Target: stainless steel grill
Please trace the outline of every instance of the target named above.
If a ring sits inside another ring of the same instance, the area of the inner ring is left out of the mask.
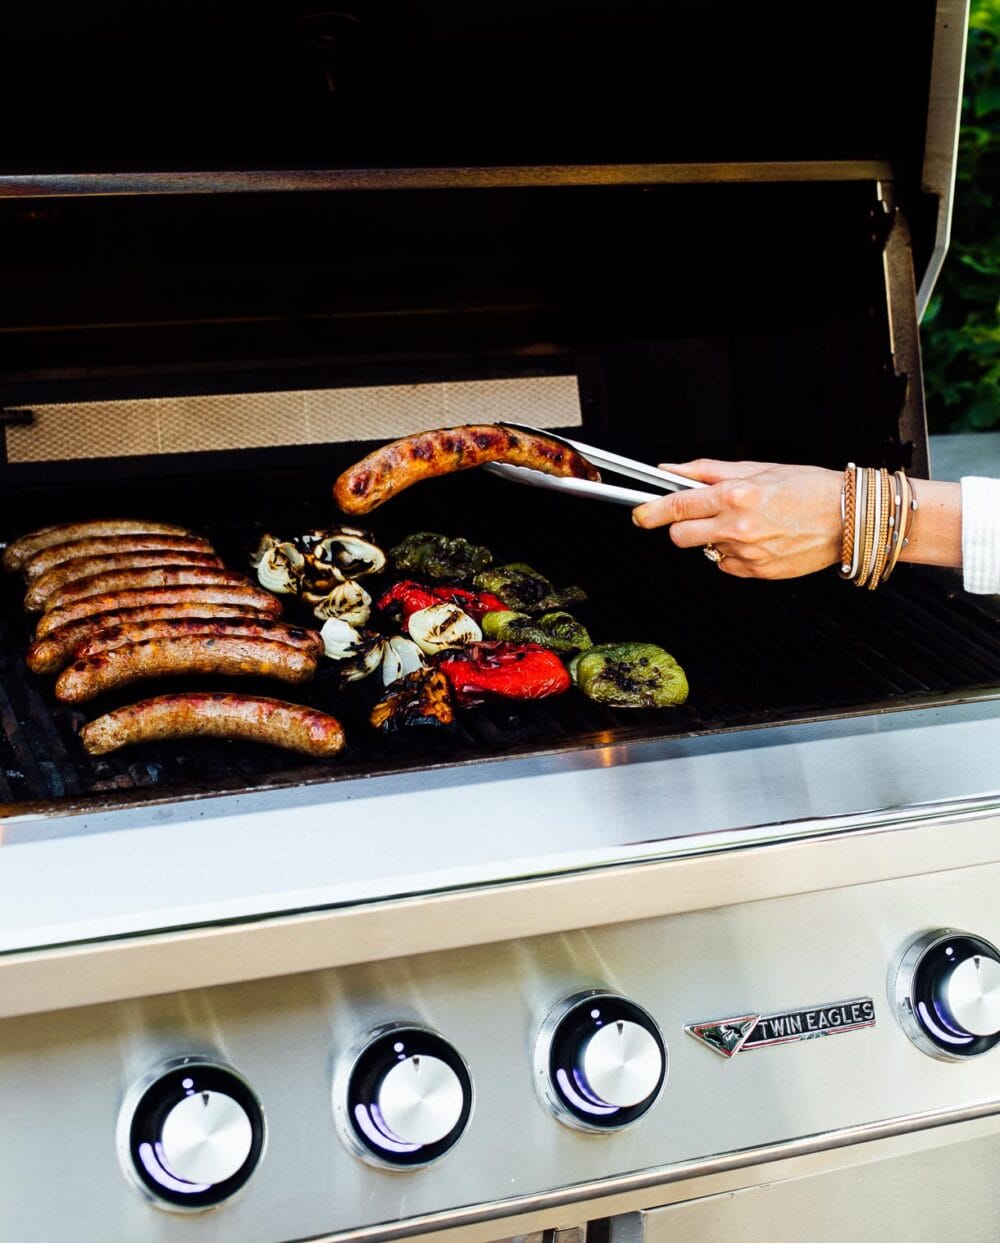
[[[464,535],[589,591],[581,616],[596,638],[660,641],[688,670],[692,697],[674,712],[609,712],[572,693],[551,702],[478,706],[438,739],[376,736],[365,724],[372,687],[339,688],[327,669],[306,694],[345,720],[349,751],[328,766],[233,742],[164,744],[92,761],[77,741],[81,723],[22,662],[28,634],[14,583],[0,589],[0,1236],[49,1243],[366,1241],[632,1243],[713,1238],[736,1223],[745,1238],[996,1240],[1000,1230],[994,1171],[999,1122],[1000,613],[961,592],[956,576],[903,566],[879,593],[857,592],[830,574],[790,583],[737,582],[607,510],[466,475],[415,488],[372,516],[381,544],[426,527]],[[917,328],[947,242],[965,10],[950,0],[854,0],[803,24],[800,6],[687,8],[636,3],[356,4],[332,14],[277,3],[76,8],[54,1],[4,10],[0,37],[13,51],[0,95],[13,134],[0,163],[0,540],[46,523],[126,510],[202,528],[236,567],[266,531],[327,523],[334,474],[383,435],[362,411],[373,387],[440,403],[442,383],[579,387],[580,439],[651,461],[706,455],[925,469],[927,452]],[[533,405],[517,421],[558,424]]]

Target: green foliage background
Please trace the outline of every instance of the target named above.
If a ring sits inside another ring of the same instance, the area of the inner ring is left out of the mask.
[[[972,0],[952,235],[949,253],[923,321],[922,337],[929,423],[934,433],[1000,429],[1000,238],[996,218],[1000,178],[1000,0]]]

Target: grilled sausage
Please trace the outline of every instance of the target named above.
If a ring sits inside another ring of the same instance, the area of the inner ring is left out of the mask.
[[[321,712],[275,699],[226,693],[193,693],[160,696],[118,709],[96,719],[82,729],[81,739],[86,750],[92,755],[102,755],[126,745],[152,741],[202,736],[240,739],[279,746],[313,756],[330,756],[341,750],[344,744],[344,730],[336,719]]]
[[[89,639],[78,644],[72,651],[73,660],[80,660],[133,643],[156,639],[168,639],[195,635],[221,637],[244,637],[270,640],[309,652],[318,658],[323,653],[324,645],[319,632],[260,617],[256,620],[244,618],[205,618],[183,617],[127,623],[103,629]]]
[[[54,545],[87,538],[133,534],[161,534],[179,536],[194,536],[194,532],[182,526],[131,519],[105,519],[62,524],[46,527],[21,537],[9,545],[3,554],[3,568],[11,572],[20,570],[26,561],[39,551]]]
[[[48,596],[45,605],[45,612],[79,602],[91,597],[147,588],[197,586],[214,587],[246,584],[248,580],[242,573],[211,566],[189,566],[172,564],[160,567],[113,570],[89,575],[62,586]]]
[[[155,534],[135,534],[82,539],[53,545],[36,553],[23,563],[22,570],[28,584],[55,566],[72,559],[139,552],[166,551],[212,553],[214,549],[209,541],[199,536],[175,536]]]
[[[528,467],[552,475],[599,480],[599,475],[595,468],[573,449],[554,439],[494,424],[485,424],[430,431],[402,438],[373,451],[341,475],[334,484],[334,498],[344,512],[352,514],[368,513],[401,491],[423,480],[497,461]]]
[[[194,604],[156,604],[130,608],[120,608],[83,617],[59,626],[39,638],[29,647],[26,657],[27,667],[35,674],[57,673],[68,663],[79,645],[95,639],[105,632],[158,620],[187,620],[201,622],[208,626],[220,619],[259,621],[270,620],[259,609],[239,604],[209,604],[200,601]]]
[[[84,598],[71,604],[50,609],[39,620],[35,634],[37,640],[70,622],[117,610],[142,607],[184,605],[193,613],[204,605],[227,605],[254,608],[269,616],[278,617],[282,612],[282,606],[278,598],[250,583],[233,586],[156,587],[143,589],[131,589]]]
[[[146,641],[107,651],[69,665],[58,677],[55,687],[56,698],[66,703],[79,703],[136,681],[165,676],[211,675],[268,677],[297,684],[311,679],[316,672],[317,658],[310,653],[281,643],[261,639],[196,635],[178,638]]]
[[[54,566],[36,578],[30,585],[25,596],[24,607],[29,612],[43,611],[49,601],[69,585],[84,581],[94,576],[116,571],[152,569],[162,567],[197,566],[223,570],[224,565],[220,558],[210,553],[177,551],[140,551],[138,552],[75,558]]]

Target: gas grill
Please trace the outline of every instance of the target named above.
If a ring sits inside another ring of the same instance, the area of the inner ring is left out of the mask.
[[[417,529],[459,534],[588,592],[579,614],[596,640],[649,639],[673,652],[689,674],[690,700],[673,711],[608,710],[574,692],[541,702],[492,701],[461,713],[454,730],[377,735],[366,723],[376,687],[340,684],[332,664],[299,697],[344,721],[347,751],[322,764],[253,744],[189,739],[88,758],[77,737],[84,721],[138,693],[70,710],[23,663],[30,634],[18,582],[0,582],[0,1231],[9,1239],[298,1241],[414,1238],[629,1243],[783,1234],[824,1241],[998,1237],[1000,1042],[1000,611],[947,572],[904,566],[874,595],[827,573],[784,583],[737,581],[614,510],[469,472],[413,488],[374,513],[369,525],[384,548]],[[0,21],[5,45],[20,52],[0,90],[14,136],[0,166],[1,540],[52,522],[134,512],[204,530],[231,567],[242,567],[264,531],[291,533],[336,521],[329,489],[338,472],[380,441],[428,426],[513,417],[653,462],[701,455],[929,469],[916,325],[946,248],[965,18],[961,4],[850,3],[806,28],[795,6],[682,11],[648,4],[359,4],[329,12],[266,1],[146,14],[123,7],[14,6]]]

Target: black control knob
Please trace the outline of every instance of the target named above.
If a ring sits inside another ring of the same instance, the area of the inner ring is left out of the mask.
[[[655,1020],[637,1004],[616,995],[595,991],[575,995],[559,1005],[545,1020],[535,1045],[535,1078],[543,1099],[560,1120],[579,1129],[602,1131],[617,1129],[637,1120],[655,1103],[666,1081],[668,1058],[666,1046]]]
[[[906,948],[897,967],[893,986],[896,1011],[904,1031],[923,1051],[947,1060],[958,1060],[987,1052],[1000,1042],[1000,952],[992,943],[973,935],[945,929],[924,934]]]
[[[460,1053],[437,1033],[414,1025],[393,1024],[373,1031],[347,1056],[334,1082],[334,1107],[340,1133],[352,1151],[376,1165],[399,1167],[421,1167],[443,1155],[458,1142],[470,1121],[474,1096],[472,1078]]]
[[[261,1157],[266,1137],[262,1108],[247,1082],[229,1066],[206,1060],[183,1058],[164,1064],[145,1077],[125,1101],[119,1123],[119,1151],[126,1173],[145,1191],[169,1206],[191,1209],[209,1208],[230,1198],[248,1181]]]

